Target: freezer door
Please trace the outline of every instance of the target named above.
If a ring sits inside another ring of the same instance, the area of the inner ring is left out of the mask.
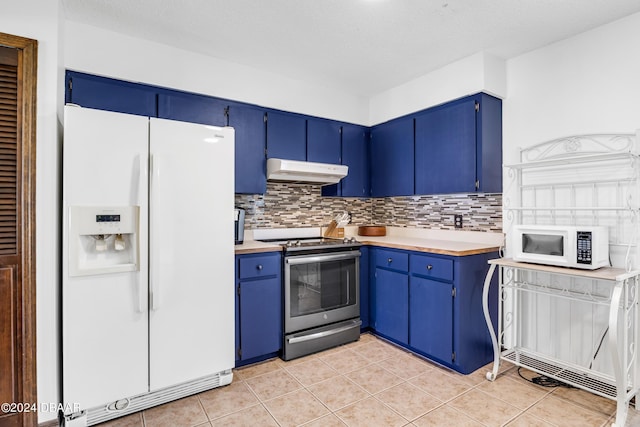
[[[76,107],[64,107],[63,184],[62,327],[63,401],[70,405],[78,403],[83,410],[148,391],[148,287],[147,244],[139,244],[139,268],[134,271],[104,274],[71,275],[69,269],[70,260],[69,239],[79,237],[70,235],[70,206],[138,206],[139,217],[138,242],[147,242],[148,158],[148,118]]]
[[[151,159],[150,186],[150,387],[152,391],[229,369],[234,366],[234,134],[232,128],[222,128],[151,118],[150,123],[150,153]]]

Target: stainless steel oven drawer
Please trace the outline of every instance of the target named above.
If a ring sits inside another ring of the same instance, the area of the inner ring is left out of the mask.
[[[359,340],[361,322],[360,317],[315,328],[300,332],[289,334],[284,336],[283,354],[282,358],[285,360],[290,360],[340,345]]]

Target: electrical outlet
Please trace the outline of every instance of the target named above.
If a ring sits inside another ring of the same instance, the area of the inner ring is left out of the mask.
[[[454,224],[455,228],[459,229],[463,227],[463,216],[460,214],[455,214],[454,217]]]

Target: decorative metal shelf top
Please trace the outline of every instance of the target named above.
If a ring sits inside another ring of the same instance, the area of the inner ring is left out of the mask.
[[[587,270],[553,266],[538,264],[518,262],[507,258],[488,260],[489,264],[496,264],[496,265],[516,268],[524,270],[543,272],[573,277],[581,277],[589,279],[600,280],[615,282],[622,281],[640,275],[640,271],[636,270],[632,271],[627,271],[621,268],[604,267],[594,270]]]
[[[572,164],[602,162],[616,160],[623,160],[627,159],[636,160],[640,158],[638,154],[627,152],[622,152],[618,153],[611,153],[589,154],[581,155],[570,157],[560,157],[534,161],[515,164],[510,165],[506,165],[507,168],[516,169],[543,168],[541,167],[562,166]]]
[[[517,169],[536,167],[542,167],[571,164],[597,162],[630,158],[637,159],[640,153],[635,134],[592,134],[590,135],[580,135],[561,138],[541,143],[521,150],[520,155],[520,163],[506,166]]]

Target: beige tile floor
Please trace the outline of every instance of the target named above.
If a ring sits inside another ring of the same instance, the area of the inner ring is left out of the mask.
[[[454,426],[458,427],[505,426],[515,427],[536,426],[573,426],[582,427],[611,425],[615,418],[615,402],[577,389],[539,387],[520,378],[515,367],[504,364],[495,383],[487,381],[484,376],[489,368],[483,368],[470,375],[461,375],[419,358],[369,334],[364,334],[357,342],[289,362],[277,359],[235,370],[234,380],[231,385],[209,391],[102,424],[101,427],[197,427],[234,426],[306,426],[310,427],[357,426]],[[626,426],[640,426],[640,412],[630,409]]]

